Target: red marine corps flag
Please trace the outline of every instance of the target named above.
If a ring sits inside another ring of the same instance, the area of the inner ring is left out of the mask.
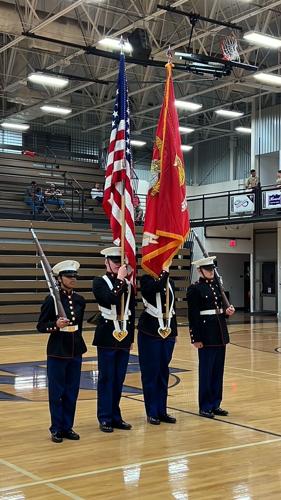
[[[112,126],[109,146],[103,201],[103,207],[109,219],[113,235],[114,244],[123,247],[130,266],[132,270],[131,281],[135,286],[136,270],[135,229],[134,223],[133,192],[131,177],[132,164],[130,140],[130,121],[128,93],[124,54],[121,51],[120,58],[119,72],[115,103],[112,120]]]
[[[186,196],[185,174],[178,119],[176,108],[172,76],[172,65],[170,62],[166,65],[167,75],[164,99],[158,124],[153,152],[151,171],[153,175],[153,181],[148,193],[144,228],[142,252],[142,267],[149,274],[155,277],[159,275],[164,267],[170,265],[174,256],[187,238],[189,230],[189,216],[187,207]]]

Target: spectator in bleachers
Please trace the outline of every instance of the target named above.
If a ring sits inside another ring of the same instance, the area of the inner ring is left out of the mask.
[[[96,200],[95,201],[98,206],[101,206],[103,201],[103,190],[100,183],[96,183],[94,187],[91,190],[91,196],[92,200]]]
[[[62,192],[59,190],[53,182],[45,191],[44,193],[45,199],[45,203],[49,205],[54,205],[58,207],[64,207],[64,201],[62,198]]]
[[[24,200],[27,206],[31,207],[33,215],[38,214],[42,212],[44,207],[44,196],[42,190],[42,188],[35,182],[37,181],[32,181],[29,187],[26,189],[25,196]]]

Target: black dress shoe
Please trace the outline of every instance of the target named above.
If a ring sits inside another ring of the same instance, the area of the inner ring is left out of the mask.
[[[113,423],[112,426],[114,428],[124,430],[130,430],[132,429],[132,425],[128,423],[124,422],[126,421],[121,420],[121,421]]]
[[[113,428],[111,425],[106,422],[101,422],[99,426],[100,430],[103,432],[108,433],[112,433],[114,429]]]
[[[147,417],[147,422],[153,425],[160,425],[160,420],[157,418],[151,417]]]
[[[214,413],[212,411],[208,411],[200,410],[199,413],[200,416],[203,417],[213,419],[214,417]]]
[[[221,416],[227,416],[229,412],[227,410],[223,410],[223,409],[219,407],[219,408],[214,409],[213,411],[214,415]]]
[[[72,440],[79,440],[80,438],[79,434],[78,434],[71,429],[72,430],[67,431],[63,431],[62,436],[67,439]]]
[[[176,418],[168,414],[166,414],[164,415],[159,417],[159,420],[162,422],[168,423],[175,424],[177,420],[176,419]]]
[[[61,432],[57,431],[51,433],[51,440],[56,443],[60,443],[63,442],[63,437]]]

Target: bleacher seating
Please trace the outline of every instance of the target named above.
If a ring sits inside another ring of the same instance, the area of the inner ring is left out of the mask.
[[[0,323],[22,323],[36,321],[41,304],[48,292],[47,286],[40,263],[40,259],[36,252],[36,248],[29,230],[30,222],[22,220],[0,220]],[[98,310],[91,290],[93,276],[104,275],[104,259],[100,254],[101,247],[110,246],[112,242],[111,232],[107,229],[101,230],[95,230],[91,224],[34,221],[33,226],[51,265],[61,260],[72,258],[78,260],[81,264],[77,289],[85,298],[87,302],[87,318]],[[190,249],[183,248],[174,260],[170,275],[175,279],[178,317],[185,322],[186,312],[186,287],[188,286],[190,269]],[[137,241],[140,249],[142,227],[138,228]],[[143,307],[138,293],[138,312]],[[139,265],[139,275],[142,273]],[[140,254],[138,256],[140,265]]]
[[[45,190],[51,183],[55,183],[63,192],[63,198],[65,202],[65,208],[68,214],[75,220],[105,221],[105,216],[102,208],[89,206],[86,201],[90,199],[90,192],[93,186],[97,182],[103,184],[104,180],[104,171],[95,164],[62,160],[57,163],[50,159],[41,158],[37,157],[33,159],[24,156],[0,154],[0,217],[32,218],[30,207],[25,204],[24,199],[25,192],[31,181],[34,180]],[[60,220],[66,219],[63,214],[58,214],[54,213],[54,218]],[[48,207],[52,213],[56,211],[56,207]],[[36,217],[40,220],[40,216]],[[41,219],[45,219],[43,215]]]

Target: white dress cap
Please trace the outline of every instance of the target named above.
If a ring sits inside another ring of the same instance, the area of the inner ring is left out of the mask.
[[[53,274],[56,276],[63,272],[77,272],[80,266],[80,263],[76,261],[72,260],[66,260],[58,263],[52,268]]]
[[[101,255],[103,255],[107,258],[114,257],[121,257],[121,247],[115,246],[113,247],[109,247],[102,250],[100,251]]]
[[[208,256],[210,257],[203,258],[192,262],[192,264],[196,266],[196,268],[204,267],[207,266],[214,265],[214,261],[216,258],[216,256]]]

